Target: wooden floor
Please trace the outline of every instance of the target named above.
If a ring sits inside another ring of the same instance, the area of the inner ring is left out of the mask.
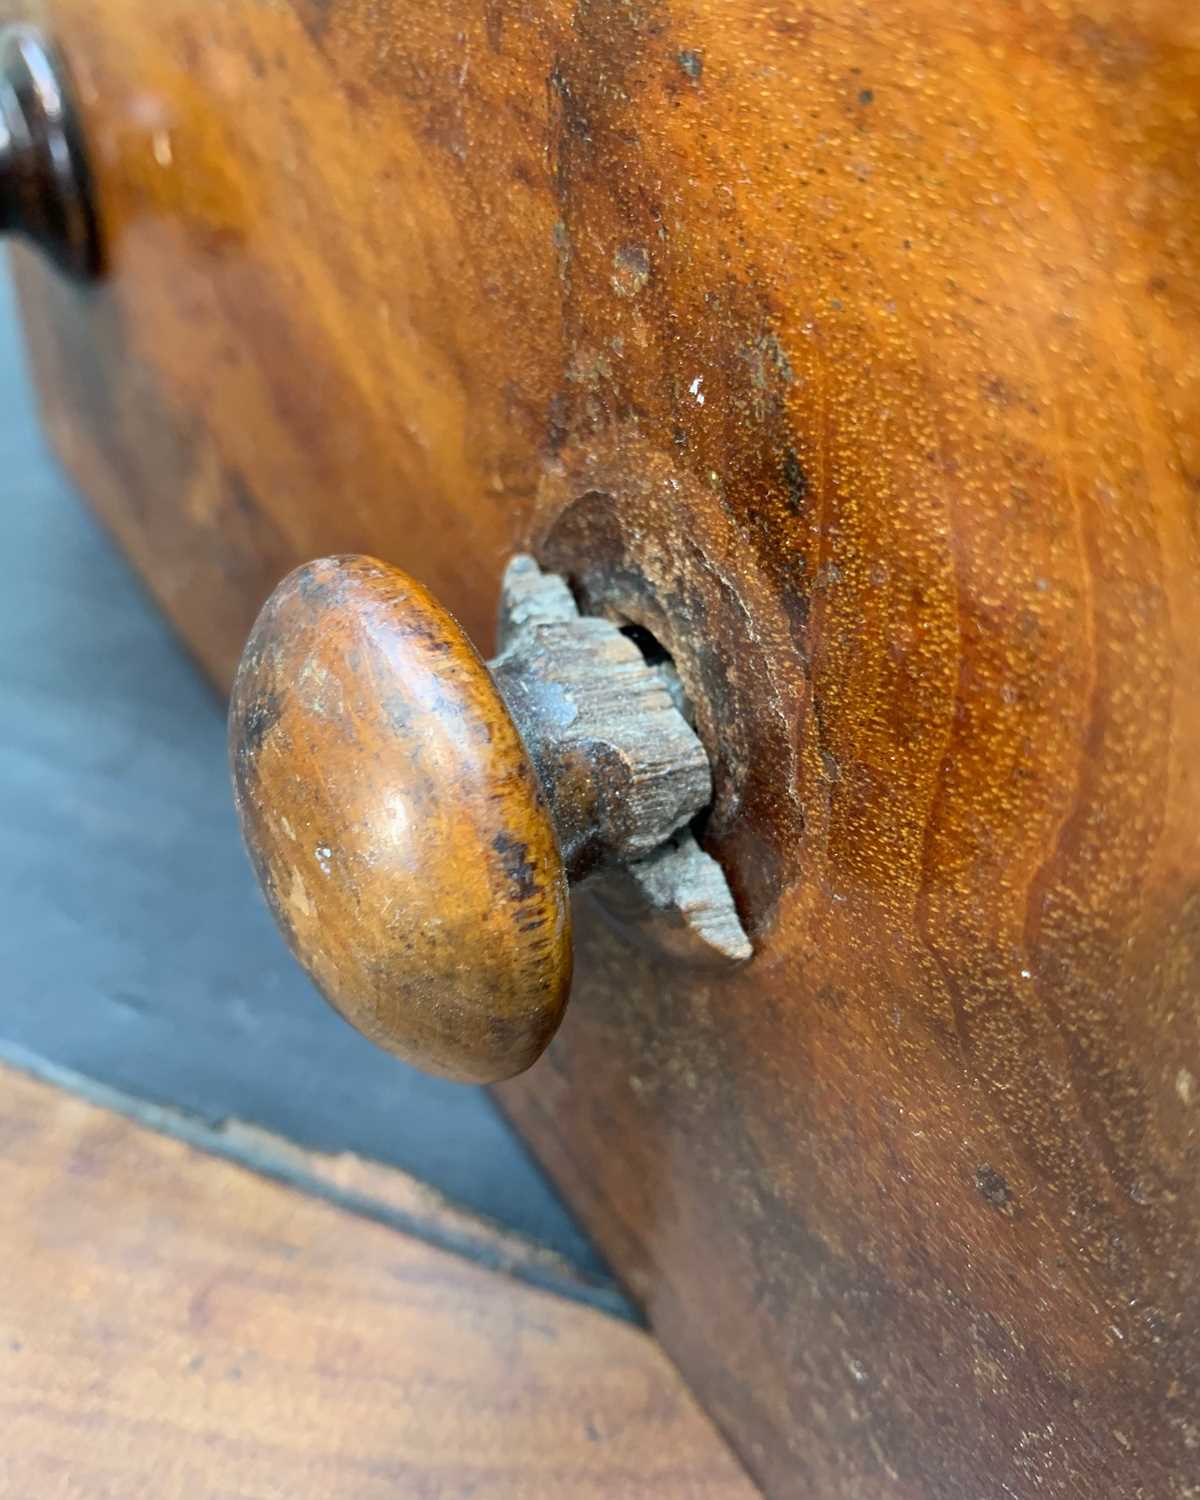
[[[0,1497],[7,1500],[360,1500],[466,1496],[568,1500],[592,1497],[749,1497],[754,1491],[651,1338],[628,1324],[533,1288],[189,1146],[11,1069],[0,1069]]]

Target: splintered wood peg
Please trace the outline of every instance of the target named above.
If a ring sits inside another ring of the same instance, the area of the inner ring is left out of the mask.
[[[464,1081],[498,1081],[527,1068],[544,1050],[560,1022],[572,978],[570,883],[606,865],[659,870],[663,860],[701,869],[699,909],[729,901],[722,875],[683,830],[713,795],[709,762],[666,676],[620,628],[606,620],[580,616],[565,582],[521,556],[507,569],[501,615],[501,652],[488,667],[451,615],[405,573],[371,558],[350,555],[311,562],[286,577],[266,603],[253,629],[236,676],[230,711],[230,747],[236,799],[245,841],[267,900],[293,951],[332,1005],[372,1040],[429,1071]]]

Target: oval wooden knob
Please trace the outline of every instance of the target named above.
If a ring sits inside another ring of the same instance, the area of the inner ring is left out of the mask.
[[[572,975],[569,889],[550,809],[529,755],[488,670],[453,618],[418,584],[396,569],[365,557],[318,560],[295,571],[276,590],[258,618],[237,674],[230,711],[230,742],[236,799],[247,846],[270,905],[295,954],[333,1005],[371,1039],[430,1071],[461,1080],[496,1081],[520,1072],[541,1053],[560,1022]]]
[[[627,925],[659,936],[659,950],[705,965],[742,962],[752,952],[720,866],[699,846],[688,825],[711,802],[712,776],[706,750],[689,723],[683,686],[657,650],[646,653],[617,622],[582,615],[564,579],[517,555],[504,574],[500,618],[501,654],[485,665],[452,617],[419,585],[395,568],[366,557],[329,558],[308,564],[286,578],[263,608],[238,667],[230,712],[230,756],[244,837],[265,894],[293,950],[332,1004],[370,1038],[421,1067],[462,1081],[498,1081],[532,1064],[561,1020],[572,974],[568,884],[600,871],[619,872],[604,904]]]
[[[0,33],[0,231],[26,237],[72,278],[87,280],[100,269],[99,240],[90,179],[79,125],[64,67],[53,48],[34,27],[14,24]]]

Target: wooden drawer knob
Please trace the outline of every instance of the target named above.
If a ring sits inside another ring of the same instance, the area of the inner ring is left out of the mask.
[[[89,175],[70,85],[58,54],[34,27],[14,24],[0,32],[0,230],[29,239],[66,273],[82,281],[94,276],[100,267],[99,243]]]
[[[711,800],[709,760],[663,679],[627,634],[608,621],[580,617],[564,583],[526,558],[513,561],[506,579],[501,653],[488,669],[448,611],[401,571],[366,557],[334,557],[307,564],[280,583],[254,626],[237,674],[230,711],[230,744],[236,798],[247,847],[273,912],[296,955],[335,1008],[373,1040],[428,1070],[467,1081],[499,1081],[532,1064],[559,1025],[572,977],[569,883],[602,866],[645,859]]]

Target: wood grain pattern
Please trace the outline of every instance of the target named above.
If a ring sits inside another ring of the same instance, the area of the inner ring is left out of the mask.
[[[286,577],[263,607],[239,667],[230,709],[230,747],[235,794],[245,842],[272,911],[291,948],[332,1005],[368,1037],[429,1071],[466,1081],[495,1082],[531,1066],[559,1025],[571,982],[571,919],[566,870],[539,777],[488,669],[454,620],[417,582],[368,556],[316,560]]]
[[[1200,18],[1172,0],[832,0],[818,7],[758,0],[464,0],[211,5],[57,0],[47,6],[79,79],[114,269],[108,290],[84,302],[26,266],[26,302],[50,425],[63,451],[211,672],[226,681],[258,604],[288,565],[324,551],[370,550],[420,576],[483,643],[504,556],[523,545],[570,574],[593,605],[643,619],[673,651],[715,768],[716,801],[706,838],[725,866],[758,955],[740,974],[701,979],[653,962],[581,910],[573,1012],[541,1067],[503,1096],[618,1265],[635,1281],[665,1342],[771,1493],[831,1500],[959,1500],[963,1495],[1195,1500],[1200,1416],[1200,281]]]
[[[6,1495],[98,1500],[302,1497],[453,1497],[481,1494],[539,1500],[566,1495],[748,1497],[753,1490],[650,1338],[624,1324],[527,1288],[408,1238],[278,1186],[7,1069],[0,1073],[0,1172],[7,1204],[0,1239],[6,1274],[0,1280],[0,1489]]]

